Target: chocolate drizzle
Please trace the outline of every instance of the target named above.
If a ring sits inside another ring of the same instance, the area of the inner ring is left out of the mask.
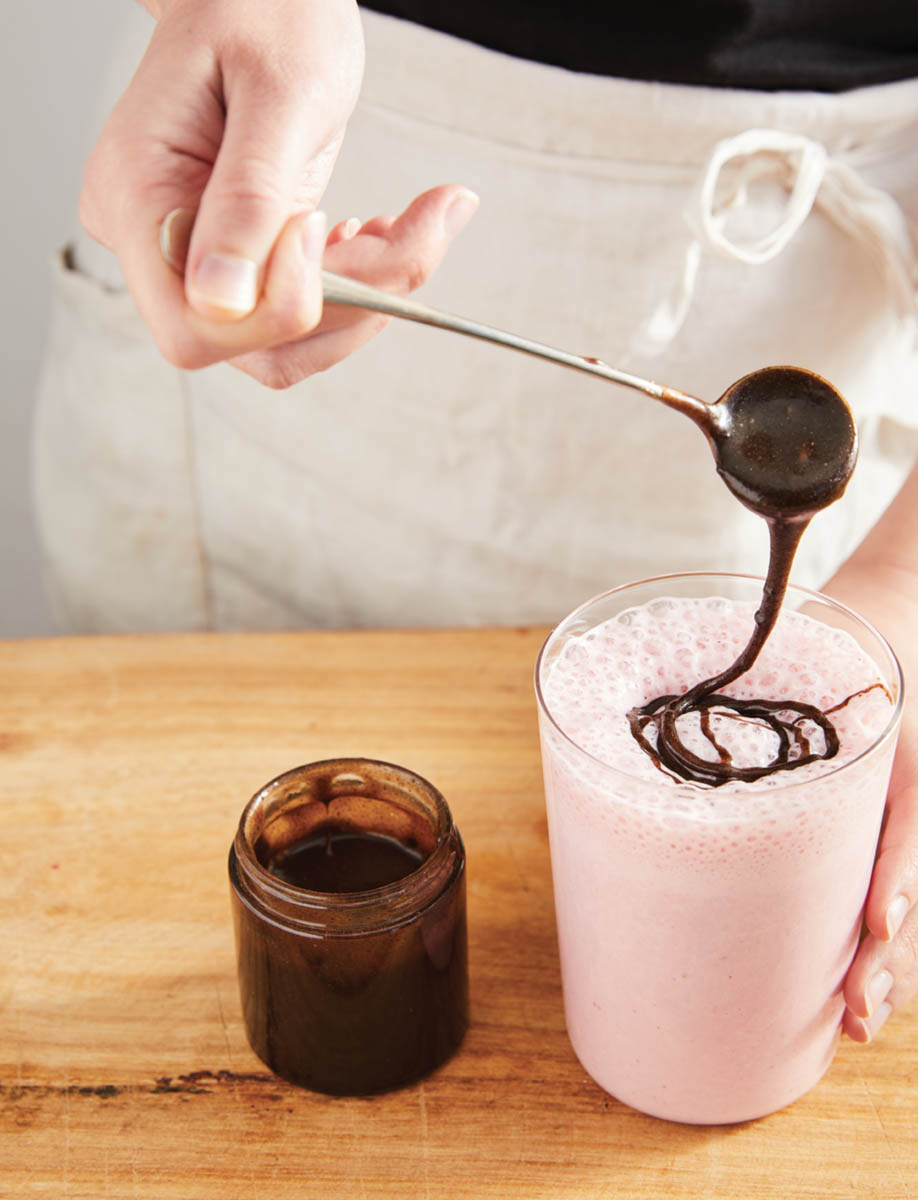
[[[776,367],[753,373],[732,386],[710,410],[710,420],[699,420],[714,451],[719,473],[737,497],[767,521],[771,539],[768,571],[751,638],[737,659],[720,674],[700,682],[681,695],[662,695],[627,713],[632,735],[660,769],[676,777],[716,787],[730,781],[752,781],[781,770],[795,769],[819,759],[831,759],[839,749],[838,735],[827,713],[812,705],[792,700],[737,699],[719,691],[750,670],[777,621],[797,547],[812,515],[842,495],[856,458],[856,433],[851,414],[841,396],[820,377],[796,368]],[[770,728],[777,737],[777,748],[771,762],[753,767],[738,767],[716,736],[711,719],[716,714]],[[678,720],[690,713],[698,713],[702,733],[718,757],[704,759],[687,748],[679,733]]]

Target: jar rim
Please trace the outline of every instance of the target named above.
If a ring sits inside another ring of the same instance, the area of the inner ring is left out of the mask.
[[[400,765],[383,760],[358,757],[324,759],[290,769],[261,787],[244,806],[230,851],[230,877],[241,897],[264,915],[285,925],[318,931],[324,936],[356,936],[372,928],[391,928],[414,918],[438,897],[464,861],[464,851],[448,805],[441,792],[425,778]],[[255,849],[256,839],[271,813],[295,804],[299,796],[308,804],[309,784],[320,780],[336,782],[350,793],[354,787],[383,784],[407,796],[415,795],[429,806],[436,840],[433,848],[418,866],[397,880],[373,888],[350,892],[324,892],[305,888],[282,879],[264,867]]]

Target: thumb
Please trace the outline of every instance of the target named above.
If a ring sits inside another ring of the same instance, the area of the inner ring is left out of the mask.
[[[320,138],[312,138],[314,123],[295,95],[284,93],[245,73],[227,91],[227,116],[220,148],[211,174],[200,201],[187,261],[186,294],[189,305],[204,317],[225,321],[242,319],[256,307],[262,289],[266,263],[282,228],[294,211],[308,206],[299,186],[305,178],[317,176],[311,208],[322,194],[338,145],[322,146]]]

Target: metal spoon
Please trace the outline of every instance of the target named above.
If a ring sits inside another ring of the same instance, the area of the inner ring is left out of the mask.
[[[523,352],[639,390],[657,399],[681,409],[699,407],[706,410],[709,406],[697,399],[664,385],[630,374],[605,363],[596,358],[577,355],[459,316],[407,299],[381,291],[361,282],[323,270],[322,277],[324,301],[371,310],[474,337]]]
[[[838,391],[818,375],[802,368],[783,366],[763,368],[733,383],[713,405],[663,384],[617,369],[593,357],[581,356],[391,294],[346,277],[322,271],[324,301],[380,312],[485,340],[563,365],[641,391],[688,416],[705,432],[724,482],[742,502],[762,516],[792,518],[807,516],[827,506],[841,495],[855,465],[857,453],[856,427],[848,405]]]
[[[735,382],[713,405],[673,388],[621,370],[592,357],[578,355],[382,291],[350,278],[322,271],[323,294],[325,302],[371,310],[474,337],[539,357],[641,391],[690,417],[707,436],[719,472],[730,489],[744,504],[768,519],[808,517],[840,496],[855,465],[857,446],[856,428],[846,402],[832,386],[812,372],[789,366],[763,368]],[[178,273],[183,275],[195,214],[191,209],[176,209],[164,219],[159,235],[163,259]]]

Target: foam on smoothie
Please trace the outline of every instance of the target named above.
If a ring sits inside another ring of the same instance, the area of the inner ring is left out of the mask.
[[[717,598],[663,598],[625,612],[565,644],[558,656],[546,664],[541,682],[546,707],[561,732],[594,759],[597,775],[607,775],[600,763],[650,787],[622,786],[629,805],[655,807],[661,817],[683,815],[715,822],[761,820],[762,810],[775,804],[775,788],[794,792],[793,806],[807,812],[800,785],[818,775],[833,772],[866,750],[886,730],[893,706],[878,669],[850,635],[799,613],[784,610],[752,669],[722,690],[731,697],[798,700],[830,713],[840,741],[837,756],[748,782],[735,781],[716,789],[664,775],[633,738],[627,717],[628,711],[663,693],[682,693],[732,662],[745,645],[755,605]],[[775,734],[759,725],[726,712],[712,716],[712,728],[738,765],[761,765],[775,754]],[[693,751],[709,758],[714,752],[699,728],[699,714],[692,712],[680,718],[680,733]],[[566,756],[568,769],[591,775],[593,768]],[[601,786],[598,778],[580,778],[588,790]]]

